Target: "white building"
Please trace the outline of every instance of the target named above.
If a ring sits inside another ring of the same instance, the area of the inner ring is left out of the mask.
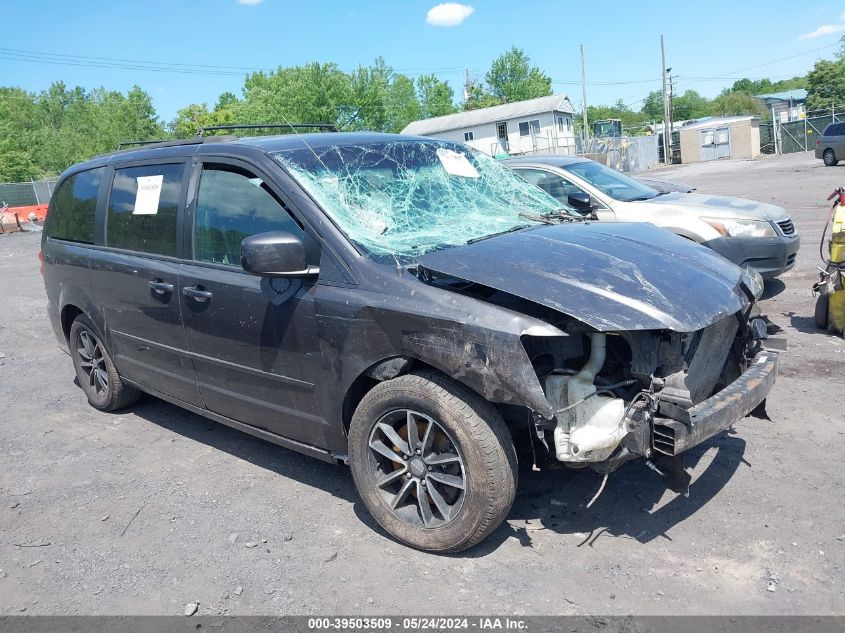
[[[566,95],[553,95],[524,101],[505,104],[412,122],[403,129],[402,134],[415,135],[464,142],[492,156],[532,154],[540,153],[575,154],[575,140],[573,124],[573,106]]]

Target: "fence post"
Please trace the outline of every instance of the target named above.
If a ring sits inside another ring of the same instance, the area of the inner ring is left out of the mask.
[[[777,155],[778,153],[778,145],[777,128],[777,124],[775,116],[775,110],[773,105],[772,110],[772,132],[774,147],[774,154]]]
[[[804,124],[804,151],[808,151],[807,142],[807,120],[806,115],[804,119],[803,118]]]

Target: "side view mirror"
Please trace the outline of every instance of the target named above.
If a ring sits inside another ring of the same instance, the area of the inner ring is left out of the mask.
[[[241,243],[241,267],[248,273],[261,276],[294,278],[301,277],[313,277],[319,275],[319,267],[307,265],[304,244],[299,237],[290,233],[282,231],[275,231],[258,234],[244,239]]]
[[[575,193],[570,193],[567,198],[568,204],[576,210],[582,213],[590,213],[593,209],[593,205],[592,200],[589,194],[585,192],[579,192]]]

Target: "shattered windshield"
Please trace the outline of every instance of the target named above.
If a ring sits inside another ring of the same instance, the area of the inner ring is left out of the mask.
[[[612,198],[621,201],[647,200],[658,196],[657,191],[620,172],[594,161],[583,161],[567,165],[563,168],[578,176]]]
[[[460,144],[434,140],[427,141],[410,139],[357,145],[339,145],[281,151],[273,155],[314,198],[352,240],[371,253],[378,255],[416,256],[431,250],[464,244],[469,241],[524,226],[575,220],[579,215],[487,155]]]

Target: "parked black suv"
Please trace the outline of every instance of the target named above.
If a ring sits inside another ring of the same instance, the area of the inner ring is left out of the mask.
[[[775,379],[778,355],[766,348],[766,322],[756,314],[754,278],[710,251],[648,224],[601,224],[587,221],[489,157],[458,143],[393,135],[327,133],[244,139],[221,137],[158,145],[104,156],[70,168],[61,177],[49,208],[42,249],[50,318],[60,343],[71,355],[79,381],[91,405],[107,412],[134,403],[142,391],[272,442],[331,461],[348,462],[361,497],[378,522],[398,540],[429,551],[458,551],[479,542],[506,517],[518,485],[515,436],[532,445],[537,458],[609,472],[633,457],[645,456],[662,469],[677,467],[680,453],[725,429],[763,402]]]

